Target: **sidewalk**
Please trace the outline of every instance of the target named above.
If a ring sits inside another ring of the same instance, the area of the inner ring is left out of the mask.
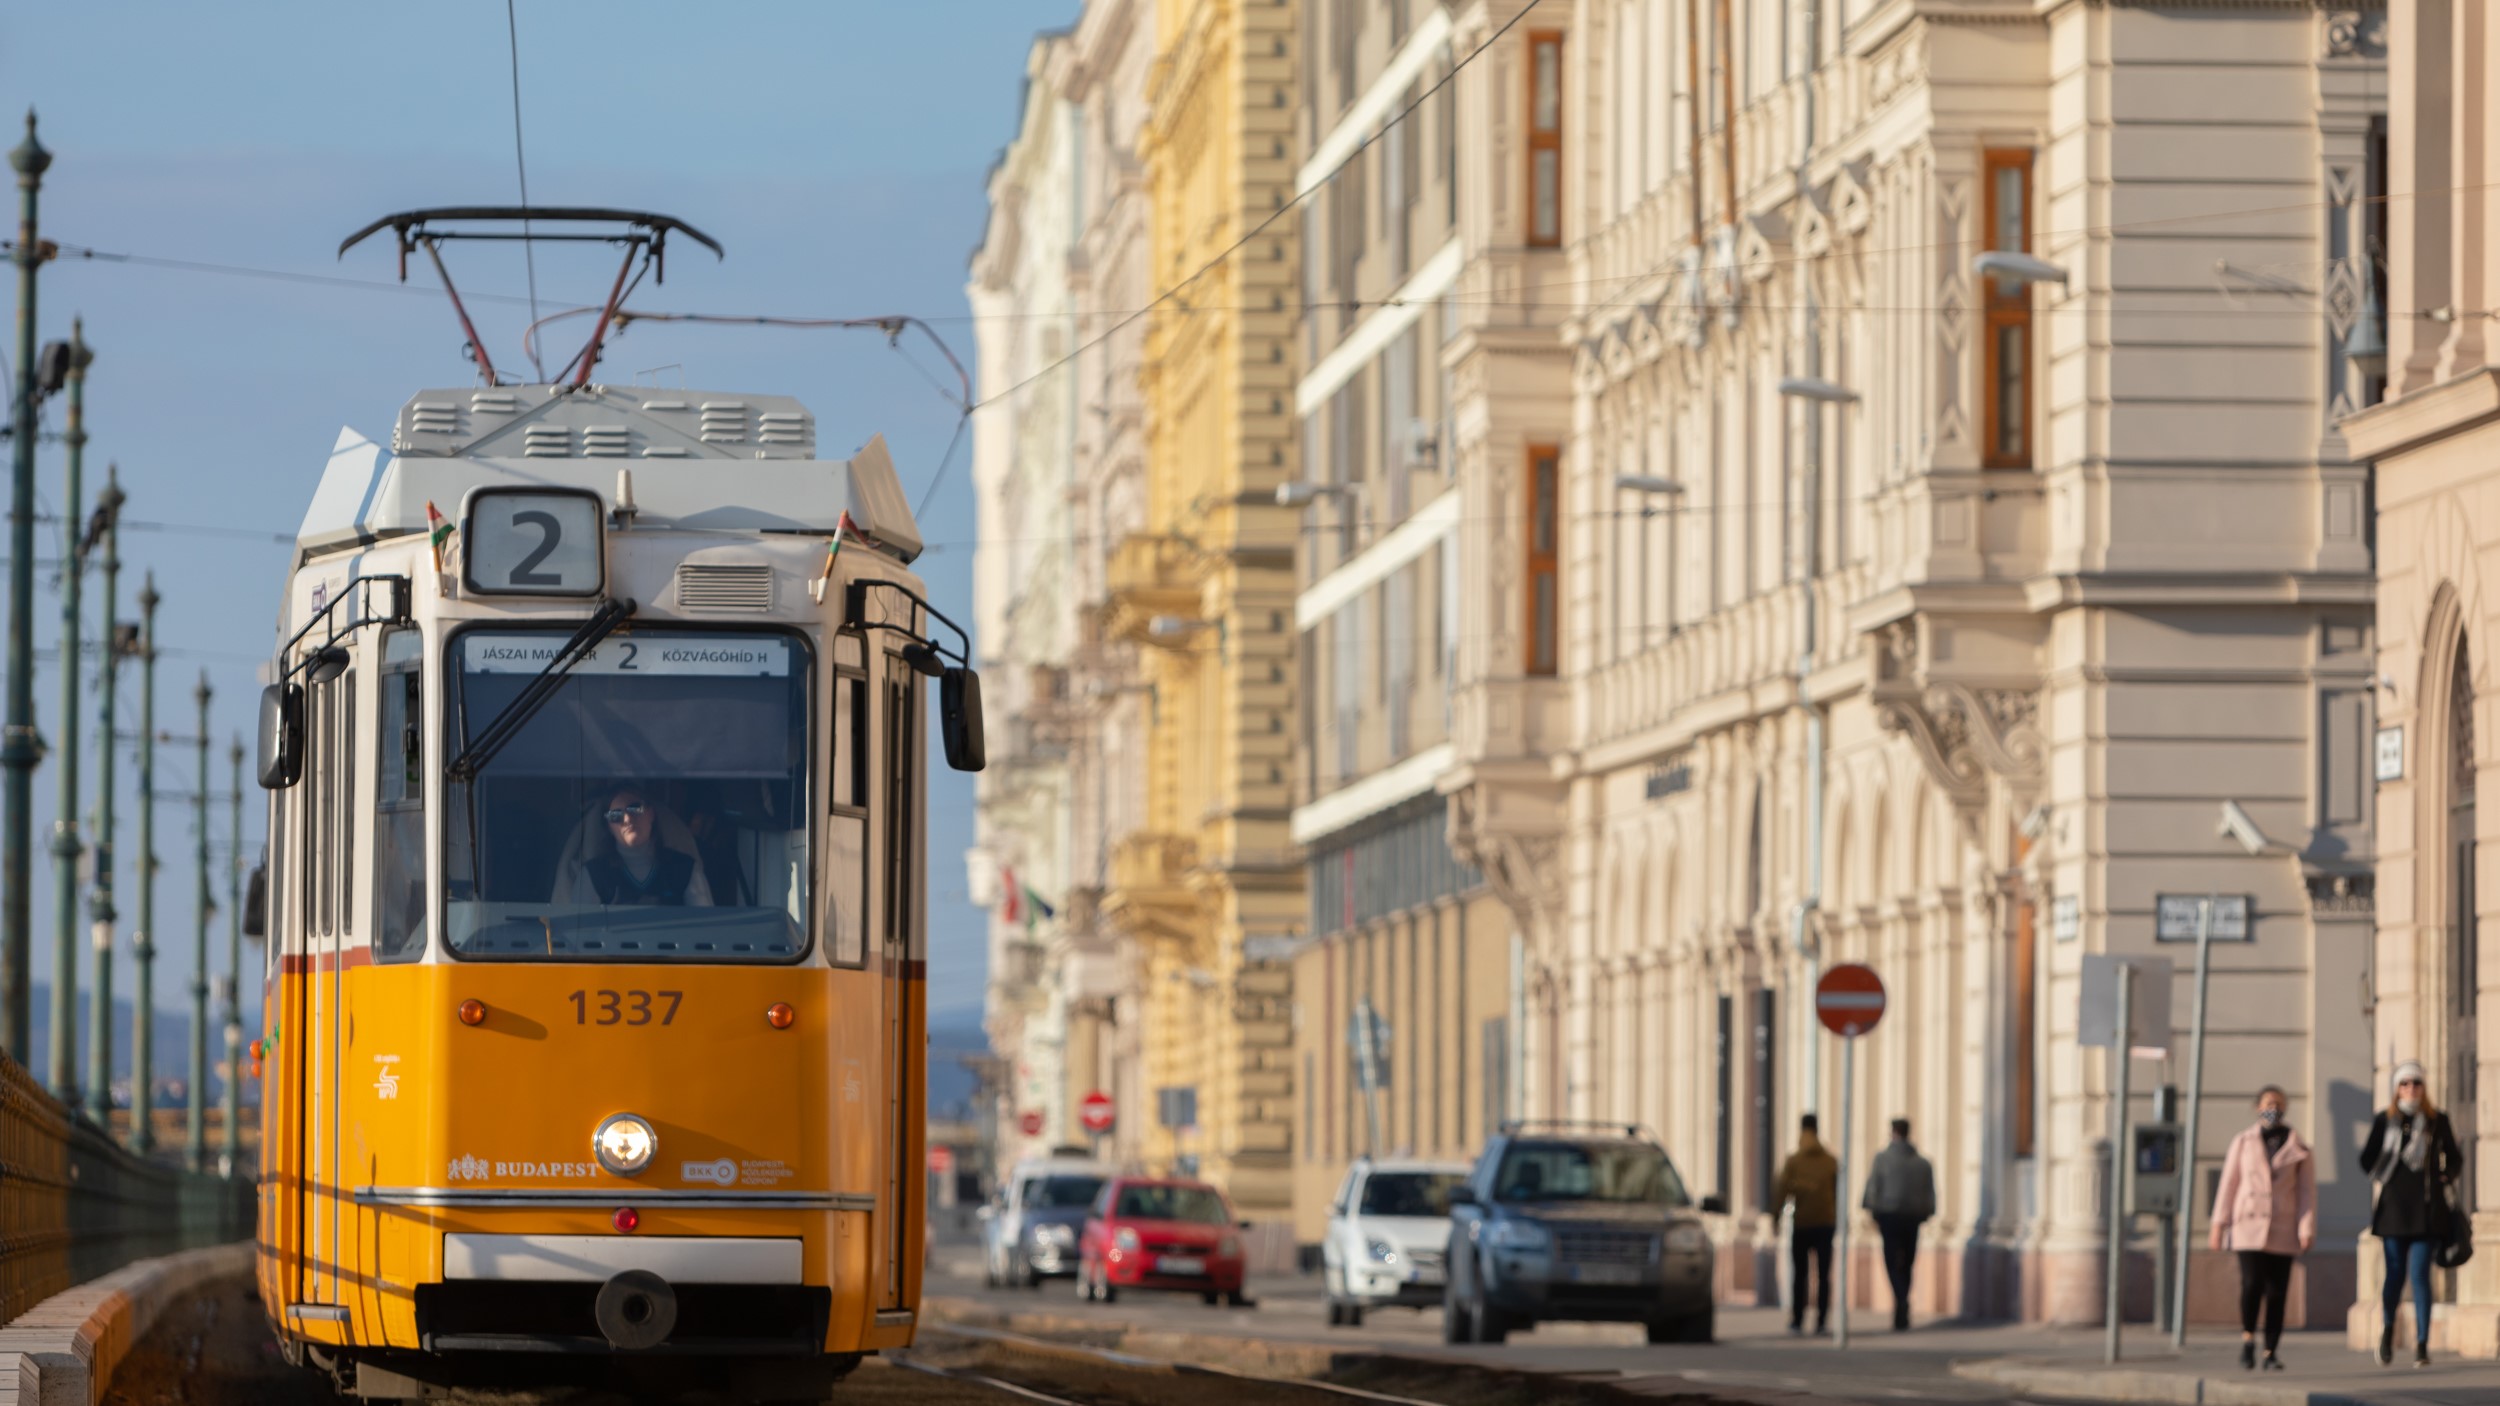
[[[2103,1401],[2171,1403],[2222,1403],[2229,1406],[2405,1406],[2408,1402],[2460,1406],[2500,1402],[2500,1361],[2437,1359],[2420,1371],[2410,1367],[2410,1344],[2401,1345],[2396,1363],[2381,1368],[2368,1355],[2350,1350],[2339,1331],[2287,1334],[2280,1349],[2285,1372],[2250,1372],[2238,1366],[2238,1334],[2194,1329],[2183,1353],[2147,1326],[2129,1338],[2120,1365],[2104,1365],[2098,1330],[2079,1343],[2074,1333],[2018,1328],[1971,1330],[1972,1335],[2002,1335],[2001,1351],[1955,1358],[1951,1367],[1955,1377],[2007,1387],[2026,1394]]]

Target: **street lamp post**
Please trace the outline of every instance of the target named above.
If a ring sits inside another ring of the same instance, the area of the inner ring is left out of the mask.
[[[113,930],[117,915],[114,903],[115,755],[120,742],[115,733],[117,677],[123,646],[118,617],[118,514],[123,502],[116,469],[108,467],[108,482],[85,540],[101,540],[104,595],[100,711],[97,747],[99,799],[89,904],[95,971],[91,990],[85,1090],[88,1115],[100,1128],[109,1125],[112,1104]]]
[[[30,1056],[30,833],[32,772],[38,760],[33,721],[32,627],[36,377],[37,270],[46,257],[37,233],[40,180],[53,159],[37,139],[35,115],[29,110],[24,141],[9,154],[21,193],[21,223],[13,257],[19,268],[17,384],[13,414],[7,678],[4,733],[0,733],[0,768],[5,768],[5,793],[0,802],[0,922],[0,1045],[23,1066]]]
[[[225,991],[225,1032],[226,1081],[224,1086],[222,1175],[232,1177],[238,1173],[240,1150],[240,1077],[243,1031],[240,996],[243,902],[244,838],[243,745],[238,734],[229,748],[232,781],[230,835],[231,854],[228,901],[229,957]]]
[[[158,866],[154,844],[155,786],[155,616],[161,599],[149,574],[140,596],[142,619],[138,650],[143,679],[139,730],[138,789],[140,803],[138,920],[133,937],[135,976],[132,1035],[133,1094],[129,1147],[143,1154],[153,1149],[153,1040],[156,1010],[153,1004],[154,900]]]
[[[210,808],[211,786],[210,706],[212,691],[204,669],[194,695],[198,705],[197,764],[198,789],[195,797],[197,881],[195,962],[192,983],[191,1059],[187,1083],[188,1111],[185,1161],[190,1170],[201,1171],[206,1167],[206,1096],[208,1075],[209,961],[210,925],[215,909],[211,878]]]
[[[78,1105],[76,1019],[79,861],[83,848],[78,829],[79,791],[79,723],[83,622],[83,448],[88,439],[83,422],[83,389],[92,353],[83,340],[83,320],[74,319],[69,347],[64,500],[61,510],[64,541],[60,640],[59,797],[50,848],[55,861],[54,903],[55,939],[47,1070],[52,1091],[66,1106]],[[21,437],[31,435],[30,425],[22,427]]]

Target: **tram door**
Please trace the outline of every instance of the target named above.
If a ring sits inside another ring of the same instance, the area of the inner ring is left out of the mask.
[[[295,867],[297,909],[304,950],[280,1038],[295,1089],[291,1161],[299,1176],[295,1221],[299,1271],[295,1302],[313,1306],[338,1305],[345,1254],[342,1236],[348,1229],[339,1142],[342,1126],[338,1079],[345,1028],[342,1012],[345,947],[352,928],[355,678],[352,672],[307,688],[304,781],[293,790],[300,861]]]
[[[880,1309],[905,1309],[912,1303],[918,1266],[910,1248],[924,1210],[925,1190],[917,1103],[919,1035],[911,1004],[921,881],[918,675],[895,651],[885,650],[876,682],[881,703],[883,824],[878,853],[882,867],[883,916],[879,924],[885,1137],[888,1152],[882,1199],[891,1212],[883,1236],[884,1275],[878,1287]]]

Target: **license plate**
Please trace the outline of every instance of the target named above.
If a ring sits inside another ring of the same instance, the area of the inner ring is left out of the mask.
[[[1571,1266],[1571,1278],[1576,1282],[1590,1284],[1619,1285],[1640,1283],[1641,1271],[1637,1266],[1601,1264],[1586,1264]]]
[[[1158,1273],[1174,1275],[1199,1275],[1205,1273],[1205,1262],[1201,1257],[1178,1256],[1159,1256],[1156,1265]]]

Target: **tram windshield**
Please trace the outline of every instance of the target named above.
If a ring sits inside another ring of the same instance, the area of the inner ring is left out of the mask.
[[[581,661],[471,783],[451,783],[445,835],[446,923],[451,952],[472,959],[643,962],[768,962],[793,960],[807,948],[807,657],[795,636],[643,630],[612,635]],[[458,755],[543,671],[568,639],[566,633],[474,628],[454,640],[445,754]]]

